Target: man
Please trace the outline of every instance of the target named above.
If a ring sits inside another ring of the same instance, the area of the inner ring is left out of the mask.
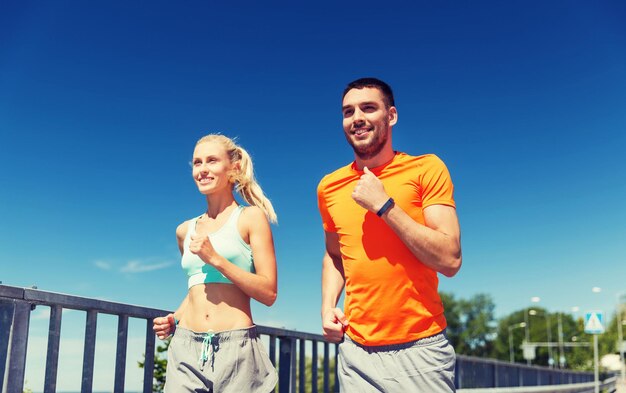
[[[324,177],[318,187],[318,202],[325,232],[326,252],[323,259],[322,284],[322,324],[324,336],[332,342],[340,342],[338,373],[341,390],[345,392],[454,392],[455,354],[445,335],[446,322],[442,303],[438,294],[438,272],[451,278],[461,267],[460,231],[453,196],[453,186],[447,169],[441,160],[433,155],[412,156],[392,150],[392,128],[399,119],[391,88],[384,82],[374,78],[363,78],[350,83],[344,91],[342,108],[344,133],[355,154],[355,161]],[[346,292],[344,307],[345,314],[336,306],[345,285]]]

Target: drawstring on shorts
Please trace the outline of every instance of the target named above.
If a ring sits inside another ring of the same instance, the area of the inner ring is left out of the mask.
[[[213,367],[214,360],[215,356],[215,351],[212,347],[212,340],[215,335],[213,332],[207,332],[204,337],[202,344],[202,349],[199,360],[199,365],[201,370],[203,369],[204,365],[208,359],[208,354],[210,350],[211,353],[211,367]]]

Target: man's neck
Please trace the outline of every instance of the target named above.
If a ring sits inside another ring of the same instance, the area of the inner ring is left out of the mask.
[[[355,162],[357,170],[363,170],[364,167],[373,168],[381,166],[391,161],[395,157],[395,152],[390,145],[384,148],[383,150],[373,157],[368,159],[362,159],[355,155]]]

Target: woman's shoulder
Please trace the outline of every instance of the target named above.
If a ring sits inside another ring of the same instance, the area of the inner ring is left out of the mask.
[[[193,218],[184,221],[176,227],[176,235],[178,239],[184,239],[187,233],[189,226],[190,223],[196,219],[197,218]]]
[[[265,218],[267,221],[267,218],[265,214],[261,208],[260,207],[251,205],[252,206],[243,206],[241,214],[241,217],[248,220],[252,219],[253,220],[257,220],[261,218]]]
[[[269,224],[268,218],[263,210],[257,206],[245,206],[242,210],[241,214],[240,219],[243,224],[247,226],[256,224],[261,223],[265,224]]]

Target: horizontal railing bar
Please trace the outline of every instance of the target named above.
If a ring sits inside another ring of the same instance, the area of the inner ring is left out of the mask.
[[[136,318],[152,318],[167,314],[169,311],[164,310],[132,305],[128,304],[64,294],[39,290],[37,289],[22,288],[0,285],[0,297],[5,297],[15,299],[21,299],[30,303],[49,306],[58,305],[64,308],[78,310],[87,311],[94,310],[100,313],[116,315],[123,314]]]
[[[492,365],[494,364],[499,366],[497,367],[512,367],[518,369],[535,370],[548,371],[552,373],[557,373],[578,374],[585,375],[589,374],[589,372],[573,370],[569,369],[563,369],[551,368],[548,366],[533,365],[529,365],[521,363],[513,363],[503,360],[484,358],[475,357],[466,355],[456,355],[457,363],[465,361],[470,363],[475,362],[484,365],[488,364]]]
[[[24,288],[9,286],[0,284],[0,297],[6,297],[12,299],[23,299],[24,297]]]
[[[457,393],[566,393],[585,392],[590,389],[593,390],[595,386],[595,382],[586,382],[584,383],[554,385],[530,386],[503,387],[501,388],[479,388],[457,389]],[[617,378],[613,377],[604,381],[599,384],[601,388],[610,386],[614,384]]]
[[[165,315],[167,311],[108,301],[47,292],[43,292],[35,290],[25,289],[25,300],[47,305],[52,304],[56,304],[60,305],[64,308],[76,309],[85,311],[94,310],[100,313],[111,314],[117,315],[122,314],[137,318],[153,318],[159,316]]]

